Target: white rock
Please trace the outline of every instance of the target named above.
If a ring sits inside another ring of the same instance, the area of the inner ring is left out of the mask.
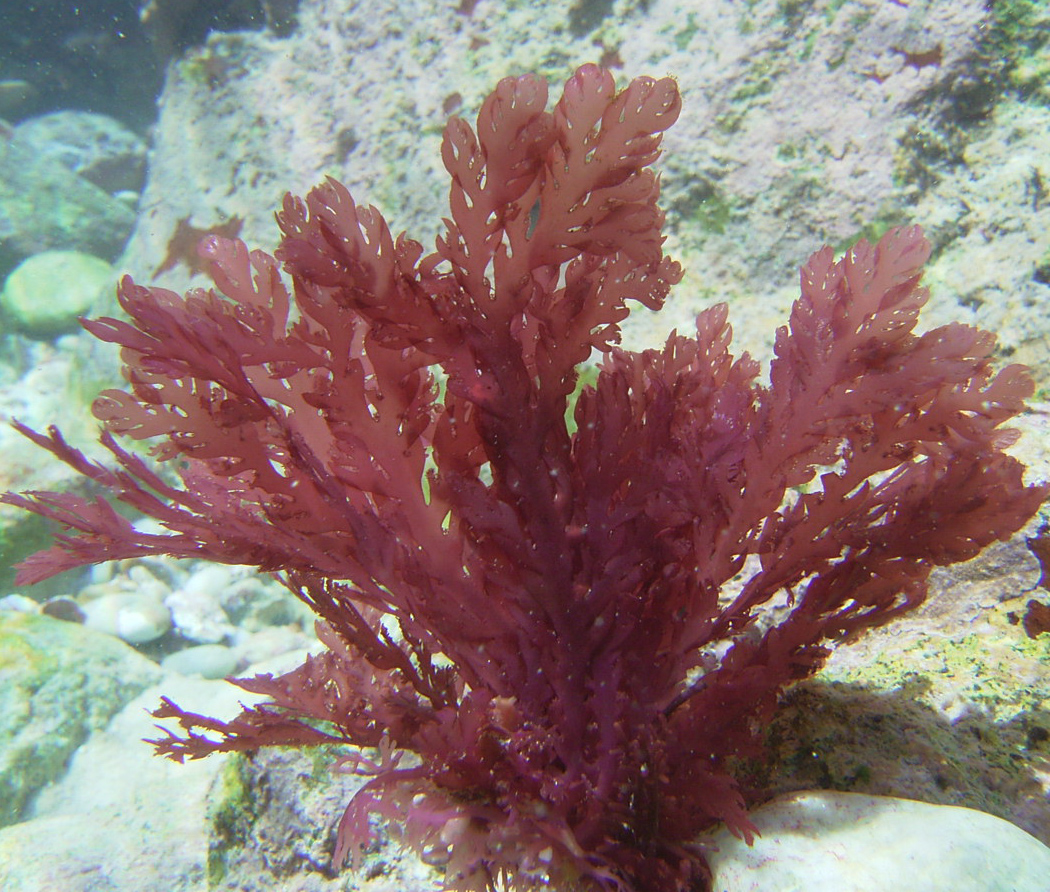
[[[185,592],[192,595],[205,596],[217,602],[227,588],[244,575],[244,570],[238,567],[216,564],[201,564],[189,577],[181,587]]]
[[[903,799],[824,791],[792,794],[754,810],[749,817],[762,833],[751,848],[722,828],[701,837],[714,875],[713,892],[1001,892],[1046,892],[1050,887],[1050,849],[1015,825],[985,813],[961,807],[931,805]]]
[[[152,641],[164,635],[171,627],[171,617],[167,608],[153,597],[146,595],[110,593],[82,603],[81,608],[85,616],[84,625],[89,628],[118,637],[132,644],[140,644]]]
[[[17,593],[13,593],[0,598],[0,610],[8,610],[20,612],[36,613],[40,611],[40,606],[38,602],[24,595]]]
[[[153,598],[159,603],[169,593],[170,587],[153,573],[151,569],[142,564],[136,564],[129,568],[127,574],[127,582],[135,593]]]
[[[175,626],[186,639],[199,643],[218,643],[224,641],[236,631],[221,606],[221,598],[224,591],[233,581],[232,569],[218,565],[205,565],[188,577],[184,584],[170,593],[165,599],[165,603],[171,612]]]

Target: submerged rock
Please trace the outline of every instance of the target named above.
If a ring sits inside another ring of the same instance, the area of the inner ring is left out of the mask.
[[[0,610],[0,826],[21,820],[35,793],[60,778],[72,753],[94,732],[104,728],[116,712],[163,674],[156,665],[120,641],[78,625],[38,614]]]
[[[900,892],[905,889],[926,892],[1045,892],[1050,871],[1050,848],[1009,822],[973,809],[933,805],[910,800],[826,791],[791,794],[751,812],[751,819],[761,833],[751,848],[722,828],[703,839],[714,877],[713,887],[721,892],[779,892],[803,888],[810,892]]]
[[[77,328],[78,318],[88,313],[115,288],[117,273],[110,264],[98,257],[80,251],[52,250],[32,255],[21,262],[8,276],[0,293],[0,308],[12,327],[31,336],[48,339]]]

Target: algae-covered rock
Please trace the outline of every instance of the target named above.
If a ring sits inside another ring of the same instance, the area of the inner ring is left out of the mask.
[[[146,163],[146,144],[143,139],[119,121],[107,115],[75,109],[62,109],[20,121],[13,129],[12,142],[36,155],[58,163],[109,194],[137,191],[141,189]]]
[[[95,256],[79,251],[54,250],[35,254],[22,261],[8,276],[0,296],[0,306],[9,326],[33,336],[47,338],[76,329],[78,317],[86,314],[106,291],[114,287],[116,274],[110,264]]]
[[[119,255],[135,222],[135,211],[125,201],[113,196],[59,162],[12,139],[0,140],[0,274],[6,273],[21,259],[43,250],[78,250],[113,260]]]
[[[160,668],[122,642],[78,625],[34,614],[0,610],[0,827],[20,820],[35,793],[61,776],[72,753],[91,733],[105,727],[113,715],[145,688],[161,677]]]

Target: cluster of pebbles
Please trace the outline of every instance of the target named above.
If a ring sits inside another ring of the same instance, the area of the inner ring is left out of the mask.
[[[316,647],[312,613],[277,581],[245,567],[151,557],[98,565],[85,576],[85,585],[72,595],[56,597],[42,603],[16,593],[0,599],[0,608],[44,613],[122,639],[170,671],[216,679],[241,673],[249,666],[289,652]]]

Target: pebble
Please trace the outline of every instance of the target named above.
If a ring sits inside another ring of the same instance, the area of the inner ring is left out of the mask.
[[[53,598],[43,604],[18,593],[0,599],[0,609],[40,613],[71,621],[135,645],[147,645],[165,636],[163,668],[185,675],[216,679],[234,674],[247,665],[314,645],[312,614],[279,584],[244,567],[154,557],[110,562],[92,567],[87,576],[88,584],[73,594]],[[156,532],[147,520],[136,524],[148,532]]]
[[[226,588],[221,597],[221,604],[226,613],[240,628],[250,631],[259,631],[271,627],[288,625],[296,620],[302,613],[297,609],[299,602],[295,601],[288,592],[257,576],[252,576],[234,582]]]
[[[235,651],[227,646],[216,644],[206,644],[183,649],[167,656],[161,662],[161,668],[187,676],[198,675],[206,679],[222,679],[234,674],[238,669],[240,661]]]
[[[80,605],[84,616],[84,625],[89,628],[118,637],[131,644],[143,644],[156,640],[169,631],[172,625],[171,615],[166,607],[155,598],[147,594],[129,593],[112,593],[99,596]]]
[[[221,605],[222,595],[233,582],[233,569],[220,565],[205,565],[189,576],[182,585],[170,592],[164,600],[181,635],[191,641],[203,644],[215,644],[229,640],[236,630]]]
[[[235,648],[244,665],[254,665],[268,661],[290,652],[304,650],[317,645],[317,639],[312,633],[308,634],[300,629],[292,626],[277,626],[238,636]]]
[[[85,618],[84,614],[76,600],[67,596],[58,596],[49,599],[41,605],[41,612],[45,615],[58,619],[70,622],[83,623]]]

